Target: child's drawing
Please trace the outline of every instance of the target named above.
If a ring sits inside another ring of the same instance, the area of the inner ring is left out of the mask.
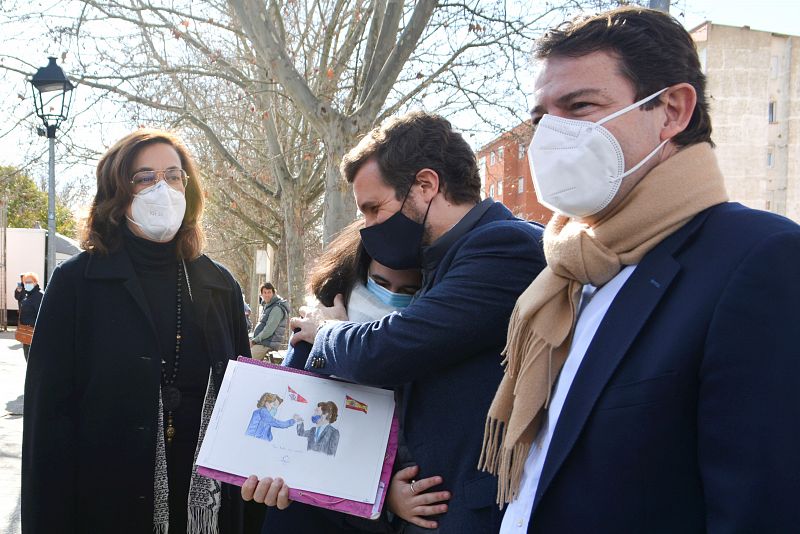
[[[262,395],[257,403],[257,408],[252,415],[245,434],[260,439],[273,441],[272,428],[287,428],[295,424],[295,418],[282,421],[275,418],[277,410],[284,400],[276,394],[267,392]]]
[[[283,368],[233,361],[229,366],[218,392],[213,412],[197,460],[198,466],[241,477],[253,474],[260,478],[281,476],[295,489],[366,503],[374,502],[385,461],[394,409],[394,395],[392,391],[328,379]]]
[[[311,420],[314,426],[306,430],[302,418],[297,417],[297,434],[307,438],[307,450],[321,452],[333,456],[336,454],[339,441],[339,430],[330,425],[338,419],[338,409],[336,404],[332,401],[318,403]]]

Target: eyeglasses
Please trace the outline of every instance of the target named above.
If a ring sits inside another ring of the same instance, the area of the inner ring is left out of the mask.
[[[158,181],[163,180],[169,185],[177,189],[185,189],[188,183],[188,174],[182,169],[173,168],[171,169],[156,171],[155,170],[141,171],[134,174],[130,181],[136,189],[143,189],[156,184]]]

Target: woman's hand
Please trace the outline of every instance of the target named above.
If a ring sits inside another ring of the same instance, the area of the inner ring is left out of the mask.
[[[450,499],[451,495],[448,491],[428,492],[429,489],[442,483],[440,475],[419,480],[413,479],[419,471],[419,466],[412,466],[399,471],[393,476],[387,498],[387,503],[389,510],[406,521],[421,527],[430,529],[437,528],[437,522],[425,519],[425,516],[447,513],[448,505],[442,502]]]
[[[260,480],[254,475],[250,475],[240,489],[243,500],[259,502],[269,506],[276,506],[281,510],[286,509],[292,502],[289,498],[289,488],[281,478],[276,478],[266,477]]]

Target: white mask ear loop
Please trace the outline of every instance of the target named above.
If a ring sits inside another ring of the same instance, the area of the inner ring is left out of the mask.
[[[661,90],[624,108],[619,110],[604,118],[596,122],[597,125],[601,125],[623,114],[644,104],[657,97],[669,88],[667,86]]]
[[[666,143],[670,141],[671,138],[668,138],[661,143],[650,153],[638,163],[628,170],[623,173],[620,177],[620,179],[624,178],[629,175],[635,172],[650,159],[660,150],[664,147]]]
[[[606,117],[596,122],[597,125],[601,125],[642,105],[656,98],[668,89],[668,87],[666,87],[661,90],[630,105],[617,111]],[[624,172],[620,177],[621,179],[635,172],[659,151],[671,139],[666,139],[661,143],[649,154],[630,169]]]

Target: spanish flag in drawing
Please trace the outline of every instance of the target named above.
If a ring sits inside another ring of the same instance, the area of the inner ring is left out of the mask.
[[[360,411],[366,414],[368,408],[367,404],[361,402],[353,398],[346,394],[346,399],[345,408]]]

